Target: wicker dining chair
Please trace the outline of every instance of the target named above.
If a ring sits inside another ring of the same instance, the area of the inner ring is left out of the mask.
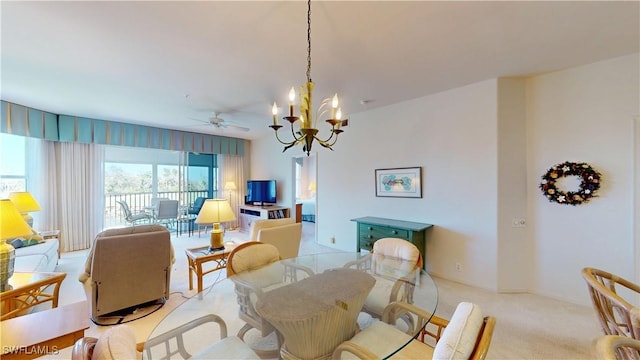
[[[640,286],[620,277],[605,271],[599,269],[587,267],[582,270],[582,275],[587,283],[588,288],[594,309],[598,317],[600,324],[605,335],[620,335],[640,340],[640,309],[630,303],[622,297],[623,293],[627,297],[640,295]]]
[[[271,276],[264,276],[265,281],[261,284],[254,284],[241,281],[233,277],[234,275],[257,270],[265,267],[280,260],[279,252],[275,246],[260,242],[251,241],[240,244],[231,251],[227,259],[227,275],[235,284],[235,290],[239,307],[239,318],[246,323],[239,331],[237,336],[243,340],[246,333],[253,328],[260,331],[263,338],[275,331],[275,328],[256,311],[255,306],[258,298],[262,295],[263,291],[262,287],[274,287],[284,279],[280,274],[273,271],[268,271]],[[277,357],[280,351],[282,344],[282,338],[276,333],[277,344],[275,349],[271,350],[261,350],[255,349],[261,357]]]
[[[400,302],[413,303],[413,295],[415,286],[419,281],[420,270],[423,264],[423,259],[417,247],[407,240],[399,238],[383,238],[376,241],[370,254],[356,261],[349,262],[343,266],[358,269],[369,273],[376,279],[376,283],[365,302],[363,311],[378,319],[382,318],[386,306],[393,302]]]
[[[640,340],[630,338],[625,336],[613,335],[602,335],[595,340],[595,352],[598,360],[640,360]]]

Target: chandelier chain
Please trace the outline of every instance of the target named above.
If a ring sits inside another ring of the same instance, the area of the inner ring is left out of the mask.
[[[307,51],[307,71],[306,69],[307,82],[312,82],[311,77],[311,0],[308,0],[307,26],[307,46],[308,44]]]

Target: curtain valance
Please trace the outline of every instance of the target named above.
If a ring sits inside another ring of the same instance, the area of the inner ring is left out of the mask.
[[[245,140],[236,138],[165,129],[147,126],[94,119],[65,115],[59,115],[8,102],[2,101],[0,132],[55,141],[103,144],[151,148],[213,154],[244,155]]]

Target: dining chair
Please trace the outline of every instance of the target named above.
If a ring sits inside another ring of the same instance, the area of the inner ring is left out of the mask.
[[[247,332],[253,328],[259,330],[263,338],[275,332],[277,342],[275,350],[256,351],[261,357],[278,357],[282,343],[282,339],[273,326],[256,311],[255,306],[259,297],[268,289],[284,285],[284,280],[282,272],[278,267],[267,268],[268,265],[276,263],[281,259],[277,248],[270,244],[254,241],[238,244],[229,254],[227,260],[227,276],[235,283],[235,290],[239,307],[239,318],[246,323],[239,331],[237,335],[243,341]],[[260,282],[254,281],[243,281],[233,276],[263,269]]]
[[[124,216],[125,221],[133,225],[135,225],[137,222],[146,220],[149,223],[151,219],[151,216],[145,212],[141,212],[134,214],[132,213],[128,204],[126,201],[116,201],[120,206]]]
[[[209,314],[190,321],[167,332],[156,336],[148,340],[144,343],[145,359],[152,359],[156,358],[165,359],[175,359],[179,357],[183,359],[250,359],[259,360],[260,358],[251,348],[251,347],[239,338],[234,336],[227,336],[227,326],[223,319],[217,315],[213,314]],[[195,328],[209,323],[215,323],[219,326],[220,340],[216,341],[202,349],[194,353],[187,351],[185,344],[185,334]],[[164,352],[161,357],[156,356],[158,351]]]
[[[156,336],[144,342],[136,343],[135,334],[130,326],[123,324],[112,327],[98,337],[84,337],[76,341],[72,349],[71,360],[137,359],[141,358],[140,353],[144,352],[144,359],[249,359],[256,360],[261,359],[247,344],[236,337],[227,337],[227,326],[223,319],[214,314],[209,314],[190,321],[162,334]],[[216,323],[219,327],[220,339],[195,352],[191,353],[186,348],[185,334],[199,326],[203,326],[209,323]]]
[[[404,359],[467,359],[480,360],[485,359],[489,349],[495,324],[495,318],[491,316],[483,316],[478,306],[469,302],[460,302],[449,321],[431,314],[411,304],[395,302],[388,305],[385,309],[382,321],[375,322],[358,333],[351,339],[340,344],[333,353],[333,359],[379,359],[388,356],[388,343],[408,344],[393,356]],[[429,345],[414,338],[414,335],[428,322],[427,326],[436,327],[437,331],[429,331],[435,342],[434,346]],[[397,323],[399,313],[405,313],[415,317],[414,326],[404,331],[394,325]]]
[[[377,318],[381,318],[387,305],[393,302],[413,303],[413,292],[418,281],[423,262],[420,252],[416,246],[407,240],[398,238],[383,238],[375,241],[371,253],[359,260],[347,263],[344,267],[354,267],[370,273],[376,279],[376,283],[366,300],[363,311]]]
[[[595,352],[598,360],[640,360],[640,340],[618,335],[602,335],[595,339]]]
[[[586,282],[593,306],[599,320],[602,330],[605,335],[620,335],[640,340],[640,308],[631,304],[622,296],[627,296],[627,298],[640,296],[640,286],[625,279],[603,270],[587,267],[582,270],[582,275]]]

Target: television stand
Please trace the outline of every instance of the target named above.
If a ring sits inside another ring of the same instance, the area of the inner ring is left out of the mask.
[[[267,219],[290,218],[290,208],[274,205],[265,205],[261,206],[247,205],[239,205],[240,213],[240,232],[249,232],[253,221],[259,219]]]

